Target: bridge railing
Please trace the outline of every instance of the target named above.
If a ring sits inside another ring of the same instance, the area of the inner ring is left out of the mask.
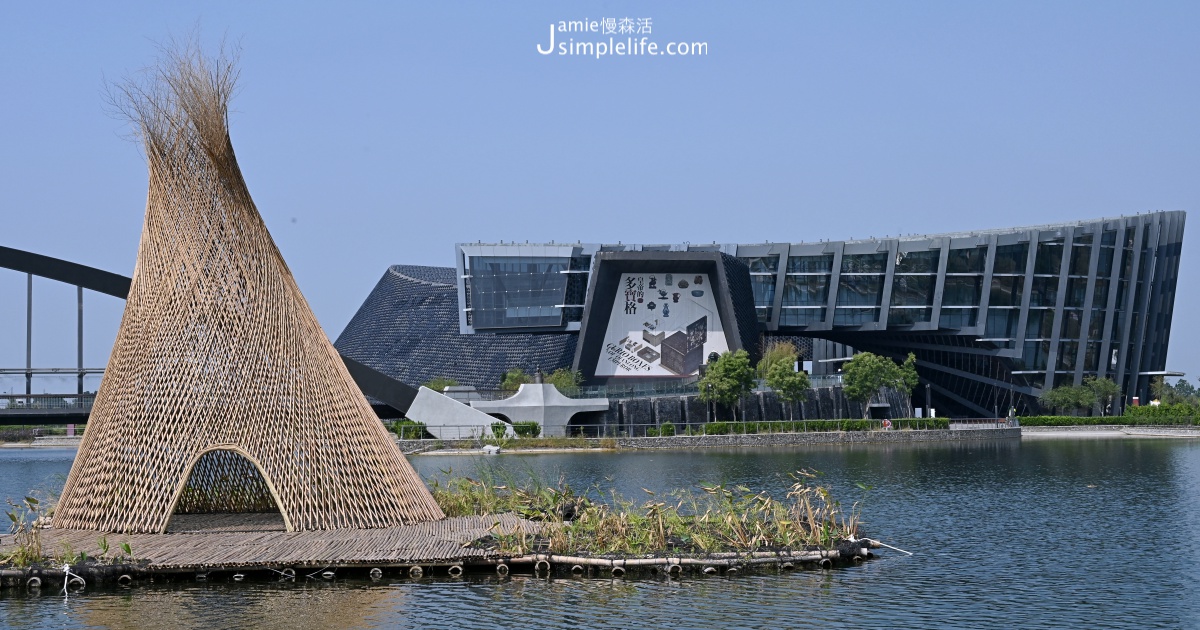
[[[94,404],[95,394],[36,394],[0,394],[0,413],[9,412],[26,412],[36,410],[90,410]]]

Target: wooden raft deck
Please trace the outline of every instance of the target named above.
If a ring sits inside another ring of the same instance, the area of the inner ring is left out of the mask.
[[[129,543],[135,559],[149,563],[144,568],[151,572],[190,571],[217,568],[259,568],[390,567],[422,564],[440,566],[480,563],[499,557],[495,552],[463,546],[490,533],[511,533],[520,529],[535,531],[538,525],[511,514],[481,517],[461,517],[392,528],[286,532],[278,515],[176,515],[167,534],[121,534],[82,530],[45,529],[41,534],[44,552],[52,556],[68,544],[76,553],[83,551],[94,557],[100,556],[99,539],[105,535],[112,550],[118,550],[121,543]],[[13,536],[0,536],[0,556],[13,546]]]

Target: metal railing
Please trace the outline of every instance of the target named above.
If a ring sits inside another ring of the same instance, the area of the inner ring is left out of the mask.
[[[955,418],[950,420],[949,428],[953,430],[987,429],[1020,427],[1019,419],[995,418]]]
[[[660,381],[592,386],[580,386],[576,388],[559,389],[566,397],[578,399],[618,398],[634,398],[676,395],[699,395],[698,379],[694,378],[677,381]],[[478,389],[468,392],[450,392],[451,396],[464,402],[471,400],[481,400],[490,401],[507,399],[517,394],[517,390]],[[812,388],[838,387],[842,385],[842,375],[809,376]],[[757,380],[753,392],[767,392],[772,391],[762,380]]]
[[[683,424],[624,423],[620,424],[572,424],[567,427],[568,437],[603,438],[740,435],[767,435],[816,432],[947,429],[947,420],[935,418],[907,418],[892,420],[858,419],[840,419],[786,420],[747,422],[731,422],[719,421],[707,423]],[[466,435],[471,437],[442,439],[430,435],[418,437],[420,429],[413,425],[402,425],[403,431],[402,438],[408,440],[459,442],[466,441],[480,444],[527,439],[518,437],[497,437],[490,429],[477,426],[435,425],[434,432],[440,428],[451,429],[450,433]]]
[[[95,394],[85,394],[81,396],[77,394],[0,394],[0,413],[9,412],[26,412],[36,410],[90,410],[95,402]]]

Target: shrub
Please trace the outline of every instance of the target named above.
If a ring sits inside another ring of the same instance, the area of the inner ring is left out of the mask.
[[[1118,425],[1163,425],[1200,424],[1200,416],[1153,415],[1130,415],[1115,417],[1033,416],[1019,418],[1021,425],[1030,427],[1043,426],[1055,427],[1060,426]]]
[[[892,420],[893,430],[910,429],[949,429],[950,418],[938,417],[936,418],[905,418]]]
[[[1062,385],[1046,391],[1038,397],[1038,401],[1044,406],[1061,412],[1065,410],[1072,411],[1090,409],[1097,401],[1096,393],[1091,389],[1083,386]]]
[[[459,384],[457,380],[447,377],[436,377],[423,384],[423,386],[437,392],[442,393],[446,387],[455,386]]]
[[[34,439],[34,433],[32,428],[0,428],[0,442],[32,442]]]
[[[504,438],[507,432],[508,424],[502,421],[498,421],[490,424],[490,429],[493,435],[496,439],[500,439]]]
[[[513,429],[517,436],[523,438],[537,438],[542,430],[538,422],[532,421],[513,422]]]
[[[425,439],[434,437],[426,429],[426,424],[407,419],[402,419],[395,422],[392,427],[394,432],[402,439]]]
[[[658,432],[660,436],[667,437],[676,435],[676,429],[673,423],[667,422],[662,424],[659,428]]]
[[[569,396],[578,393],[579,387],[583,380],[582,372],[578,371],[574,371],[567,368],[559,368],[550,374],[544,377],[544,382],[553,385],[563,394]]]
[[[726,435],[730,433],[729,423],[725,422],[711,422],[704,425],[704,435]]]
[[[520,368],[513,368],[506,372],[499,386],[502,391],[515,391],[519,389],[522,384],[532,383],[534,379]]]
[[[1174,404],[1147,405],[1126,407],[1124,422],[1129,418],[1166,418],[1171,417],[1175,418],[1200,416],[1200,407],[1182,402]]]

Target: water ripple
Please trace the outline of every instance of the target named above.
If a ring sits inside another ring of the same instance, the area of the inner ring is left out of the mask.
[[[1167,628],[1200,626],[1196,608],[1186,595],[1200,578],[1200,498],[1193,490],[1200,475],[1200,442],[1140,439],[1016,442],[940,445],[879,445],[662,453],[577,454],[489,458],[420,457],[413,463],[425,476],[453,466],[455,474],[473,474],[479,466],[501,465],[514,475],[565,476],[576,488],[600,482],[636,497],[642,485],[658,492],[703,481],[740,483],[782,494],[789,483],[786,472],[804,467],[825,471],[823,480],[848,502],[861,497],[856,482],[871,484],[863,512],[872,535],[918,553],[912,558],[893,553],[854,568],[726,578],[689,577],[681,581],[511,578],[384,583],[337,582],[156,585],[125,591],[90,592],[65,598],[47,593],[37,597],[6,591],[0,598],[0,626],[24,628],[220,627],[375,628],[414,626],[429,628],[646,628],[912,627]],[[0,480],[29,485],[29,458],[0,453]],[[36,476],[68,467],[60,460],[40,463]]]

